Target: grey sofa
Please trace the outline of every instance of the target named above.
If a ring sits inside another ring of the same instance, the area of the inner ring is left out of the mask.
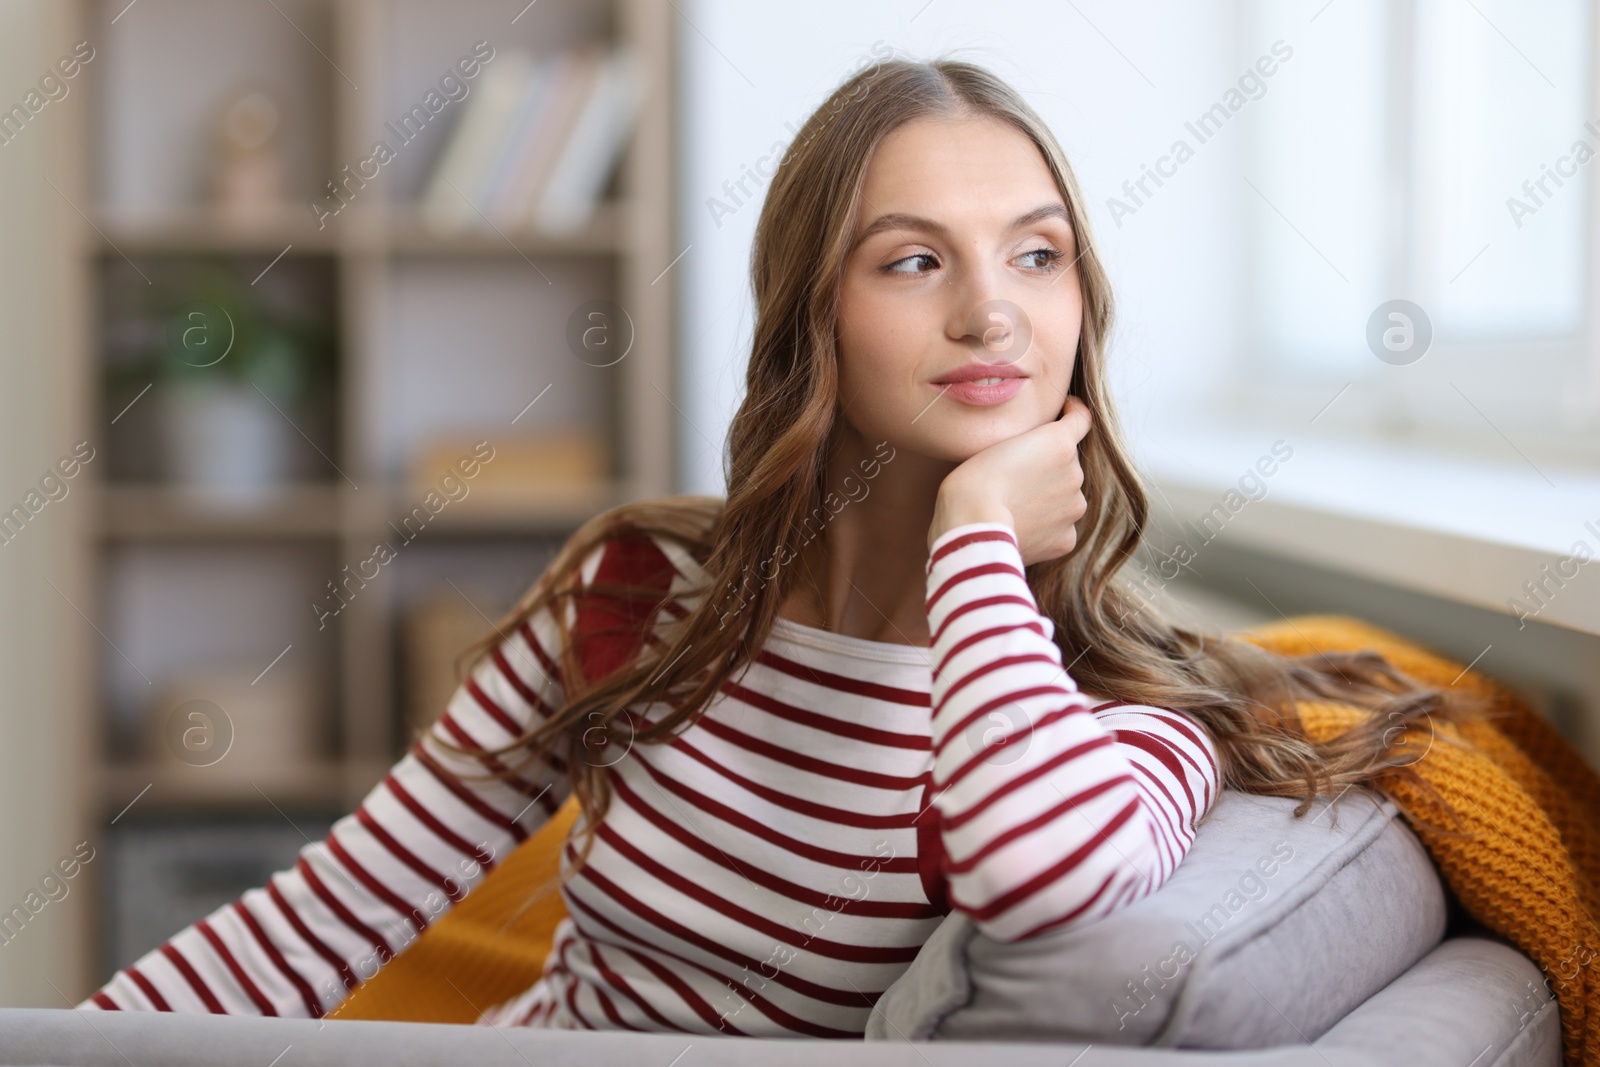
[[[411,1023],[293,1020],[0,1009],[0,1064],[286,1067],[323,1064],[450,1065],[688,1067],[713,1064],[977,1065],[990,1063],[1178,1067],[1217,1063],[1271,1065],[1397,1064],[1406,1067],[1554,1067],[1562,1061],[1559,1013],[1536,965],[1506,941],[1470,923],[1449,898],[1428,855],[1390,803],[1360,789],[1344,795],[1334,813],[1320,800],[1303,819],[1293,819],[1291,800],[1223,793],[1178,870],[1158,891],[1100,921],[1011,945],[991,943],[957,913],[940,926],[905,973],[881,998],[862,1042],[513,1030]]]

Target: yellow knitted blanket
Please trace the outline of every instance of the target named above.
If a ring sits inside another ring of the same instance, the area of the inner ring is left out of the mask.
[[[1578,752],[1511,689],[1399,635],[1351,617],[1307,615],[1241,632],[1237,636],[1289,656],[1373,648],[1408,675],[1434,687],[1463,687],[1491,699],[1496,719],[1463,727],[1435,724],[1436,738],[1413,769],[1461,815],[1463,837],[1428,829],[1449,821],[1424,789],[1397,779],[1386,785],[1467,913],[1520,948],[1541,968],[1558,999],[1566,1064],[1600,1063],[1600,985],[1591,966],[1600,950],[1596,886],[1600,884],[1600,780]],[[523,991],[540,977],[555,927],[566,913],[557,885],[560,848],[578,811],[571,800],[540,832],[511,854],[484,882],[332,1012],[330,1018],[471,1022],[486,1008]],[[1321,742],[1347,731],[1369,713],[1349,705],[1303,701],[1299,709],[1308,735]]]

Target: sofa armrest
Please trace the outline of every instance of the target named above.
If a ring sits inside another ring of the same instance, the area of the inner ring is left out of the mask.
[[[1436,1064],[1481,1067],[1559,1067],[1563,1059],[1559,1009],[1537,966],[1519,950],[1494,934],[1449,937],[1376,995],[1353,1010],[1315,1043],[1333,1059],[1430,1067]]]
[[[480,1067],[672,1067],[733,1067],[755,1062],[774,1067],[808,1067],[822,1059],[846,1067],[1059,1067],[1070,1062],[1078,1067],[1285,1067],[1560,1067],[1561,1039],[1558,1013],[1535,965],[1516,949],[1495,938],[1470,936],[1447,939],[1404,974],[1349,1014],[1316,1042],[1239,1053],[1067,1043],[936,1042],[833,1042],[689,1035],[506,1029],[458,1025],[79,1011],[59,1009],[0,1009],[0,1064],[4,1067],[122,1067],[160,1064],[164,1067],[343,1067],[368,1063],[388,1067],[453,1067],[464,1062]]]

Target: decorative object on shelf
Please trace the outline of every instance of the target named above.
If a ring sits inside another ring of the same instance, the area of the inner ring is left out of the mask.
[[[636,60],[629,49],[590,42],[547,57],[533,58],[524,52],[508,51],[486,73],[478,94],[467,103],[430,178],[421,208],[425,224],[439,232],[494,227],[512,231],[536,230],[548,236],[565,237],[580,231],[590,220],[628,140],[641,102]]]
[[[155,379],[160,389],[150,402],[158,415],[155,429],[162,475],[204,506],[255,507],[308,468],[330,478],[335,473],[313,452],[301,432],[318,424],[312,414],[331,407],[335,373],[330,328],[293,293],[252,286],[244,264],[198,259],[156,273],[153,285],[135,290],[130,335],[137,338],[134,352],[107,364],[108,396],[132,395]]]
[[[219,211],[226,221],[242,226],[261,226],[273,220],[286,198],[285,178],[286,166],[281,106],[271,93],[258,89],[240,93],[222,110],[215,132],[214,193]]]
[[[219,504],[254,505],[291,480],[292,448],[296,441],[293,428],[246,383],[227,381],[175,381],[160,395],[163,454],[172,479],[205,501]]]
[[[289,663],[279,663],[253,681],[249,669],[208,668],[173,675],[159,688],[147,714],[146,755],[155,765],[170,767],[219,768],[230,780],[245,783],[253,776],[260,776],[317,761],[323,757],[315,711],[315,689],[310,673]]]
[[[494,439],[495,457],[493,463],[485,464],[473,485],[473,492],[498,497],[530,489],[594,485],[610,481],[610,457],[604,437],[591,427],[578,425],[556,426]],[[408,484],[419,487],[436,485],[469,446],[465,438],[438,437],[416,450],[408,475]]]

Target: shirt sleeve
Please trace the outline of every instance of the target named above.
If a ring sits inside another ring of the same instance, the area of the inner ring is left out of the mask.
[[[555,813],[570,789],[564,765],[556,753],[528,765],[507,781],[484,776],[505,765],[487,752],[514,739],[564,703],[557,622],[547,604],[502,639],[458,686],[439,719],[352,812],[338,820],[323,840],[302,848],[294,865],[178,933],[114,976],[78,1008],[307,1017],[322,1017],[462,898],[510,852]],[[446,742],[481,754],[461,754],[445,746]]]
[[[1217,750],[1202,725],[1174,710],[1111,702],[1096,710],[1064,667],[1051,620],[1038,611],[1014,532],[1002,523],[971,523],[946,531],[933,543],[928,564],[926,606],[932,640],[933,805],[939,814],[949,901],[987,935],[1004,943],[1099,918],[1155,891],[1176,868],[1219,790]]]

